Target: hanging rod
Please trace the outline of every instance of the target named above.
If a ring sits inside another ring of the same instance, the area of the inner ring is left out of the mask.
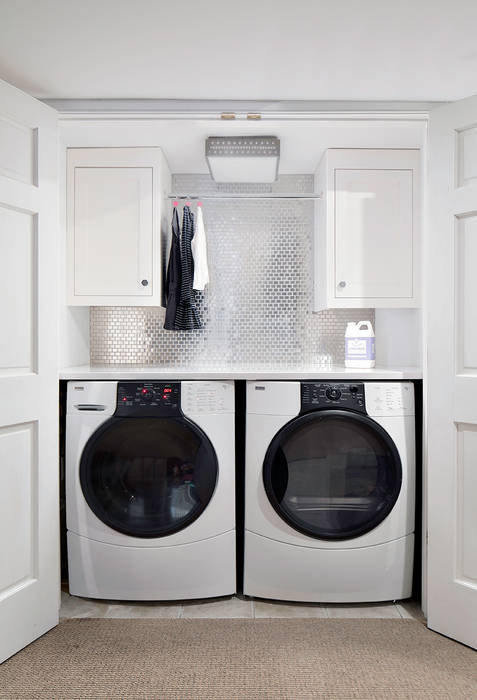
[[[221,193],[222,194],[196,195],[183,195],[169,194],[167,199],[184,200],[210,200],[243,199],[290,199],[313,200],[322,198],[320,194],[308,193],[310,194],[282,193],[229,193],[231,194]]]

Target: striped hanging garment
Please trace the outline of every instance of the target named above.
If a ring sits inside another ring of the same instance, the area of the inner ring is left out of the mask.
[[[180,247],[180,225],[176,206],[174,206],[172,221],[172,234],[170,252],[165,285],[166,305],[166,312],[165,316],[164,329],[171,330],[175,330],[175,322],[177,307],[180,299],[181,287],[181,270]]]
[[[195,306],[192,286],[193,284],[193,261],[191,247],[191,242],[194,235],[194,217],[189,206],[185,205],[183,209],[183,217],[181,237],[181,279],[180,300],[176,310],[175,325],[175,330],[190,330],[201,328],[201,323]]]

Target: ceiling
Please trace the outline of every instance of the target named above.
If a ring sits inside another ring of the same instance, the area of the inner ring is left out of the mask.
[[[131,98],[285,100],[454,100],[477,92],[477,46],[475,38],[477,3],[473,0],[400,0],[396,3],[379,0],[186,0],[179,2],[156,0],[0,0],[0,77],[39,98]]]

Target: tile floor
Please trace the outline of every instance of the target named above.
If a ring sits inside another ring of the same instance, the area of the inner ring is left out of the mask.
[[[92,617],[109,618],[183,618],[187,619],[198,618],[326,618],[408,618],[424,620],[423,614],[418,603],[412,600],[394,604],[359,604],[355,605],[341,604],[330,605],[291,603],[244,598],[236,596],[205,600],[166,603],[144,602],[135,602],[119,603],[115,601],[101,601],[70,596],[66,591],[62,591],[60,617],[67,618]]]

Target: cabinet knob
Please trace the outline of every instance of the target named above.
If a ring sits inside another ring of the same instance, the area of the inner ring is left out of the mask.
[[[346,282],[344,281],[340,281],[338,286],[341,288],[347,287],[346,286]]]
[[[148,287],[148,281],[147,279],[143,279],[141,282],[142,286],[146,287],[147,285]]]

